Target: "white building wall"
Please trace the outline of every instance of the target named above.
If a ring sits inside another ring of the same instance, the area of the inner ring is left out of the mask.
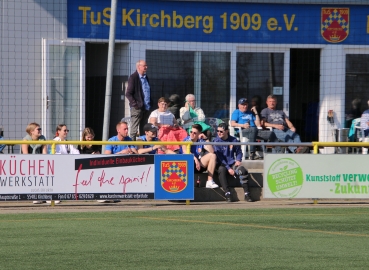
[[[20,0],[12,1],[0,0],[0,58],[1,62],[0,83],[0,124],[4,127],[6,139],[20,139],[24,137],[27,124],[34,121],[41,123],[42,92],[41,83],[42,76],[41,72],[42,62],[42,38],[58,40],[67,39],[67,0]],[[331,128],[326,119],[327,111],[331,109],[335,112],[335,128],[343,128],[344,114],[345,86],[345,53],[369,53],[369,46],[319,45],[303,45],[289,44],[281,45],[265,44],[265,46],[256,46],[254,44],[202,43],[139,41],[128,41],[117,41],[114,65],[114,75],[130,75],[135,69],[135,61],[145,58],[146,49],[160,49],[200,51],[204,50],[211,51],[231,51],[231,93],[235,93],[235,53],[242,47],[242,51],[251,51],[256,47],[263,50],[272,51],[287,51],[291,48],[321,48],[320,115],[320,126],[319,141],[331,141]],[[285,78],[285,89],[288,94],[288,90],[287,78]],[[231,97],[231,104],[235,104],[235,100]]]
[[[45,0],[36,1],[32,0],[18,0],[12,1],[0,0],[1,10],[1,26],[0,57],[1,61],[0,84],[0,125],[4,125],[4,134],[6,139],[22,139],[25,135],[25,129],[29,122],[37,122],[41,125],[41,104],[42,93],[41,80],[42,76],[41,72],[42,64],[42,38],[55,39],[65,39],[67,35],[66,29],[67,15],[67,0],[55,0],[51,1]]]

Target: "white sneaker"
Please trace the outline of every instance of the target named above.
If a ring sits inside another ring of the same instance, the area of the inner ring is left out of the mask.
[[[219,186],[213,181],[215,180],[208,180],[206,184],[206,188],[210,188],[214,189],[215,188],[219,188]]]
[[[108,203],[110,201],[106,200],[97,200],[98,203]]]
[[[33,204],[42,204],[44,202],[42,201],[33,201]]]
[[[61,201],[57,200],[53,202],[56,204],[60,204]],[[51,204],[51,201],[45,201],[49,204]]]

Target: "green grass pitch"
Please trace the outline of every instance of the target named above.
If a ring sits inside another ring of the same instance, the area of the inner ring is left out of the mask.
[[[314,208],[312,209],[268,209],[175,211],[115,212],[60,213],[48,214],[0,214],[0,236],[1,242],[0,269],[213,269],[369,269],[369,208]]]

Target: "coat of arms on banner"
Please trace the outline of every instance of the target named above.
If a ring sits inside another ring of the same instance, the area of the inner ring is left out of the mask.
[[[186,188],[187,184],[187,170],[188,166],[187,161],[162,161],[161,164],[161,185],[164,190],[171,193],[177,193],[182,191]]]
[[[321,34],[324,39],[329,42],[333,43],[337,43],[341,42],[346,39],[349,33],[349,8],[322,8],[321,25]]]

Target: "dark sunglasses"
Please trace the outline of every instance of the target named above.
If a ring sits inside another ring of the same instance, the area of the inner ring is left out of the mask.
[[[39,131],[43,129],[40,128],[35,129]]]
[[[196,134],[195,135],[199,133],[191,131],[190,133],[192,134]]]
[[[61,130],[64,132],[69,132],[69,129],[65,130]]]
[[[225,132],[221,130],[217,130],[218,133],[223,133]]]

